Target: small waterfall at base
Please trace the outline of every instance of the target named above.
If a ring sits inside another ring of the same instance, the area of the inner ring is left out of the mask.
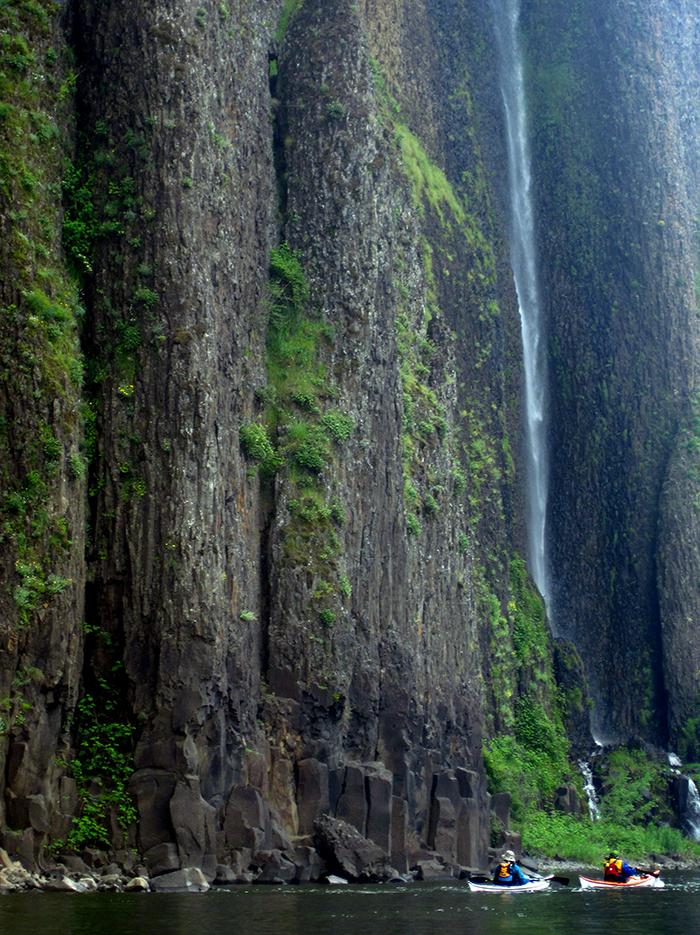
[[[511,260],[520,313],[524,363],[527,448],[527,524],[530,572],[547,605],[549,595],[545,532],[547,499],[547,454],[546,395],[547,371],[543,332],[543,321],[537,272],[537,261],[530,153],[522,50],[519,37],[520,0],[491,0],[500,64],[500,80],[505,116],[510,194]]]
[[[700,842],[700,795],[694,781],[688,777],[684,777],[687,783],[687,796],[685,806],[682,817],[683,826],[689,836],[696,842]]]
[[[592,821],[600,820],[601,815],[598,795],[594,784],[592,767],[589,760],[579,759],[577,764],[584,781],[584,791],[586,795],[590,817]],[[596,747],[591,755],[591,759],[601,753],[603,749],[603,745],[595,741]]]
[[[668,761],[674,775],[678,777],[681,784],[678,797],[678,803],[682,827],[688,836],[696,842],[700,842],[700,793],[694,780],[681,772],[682,762],[675,753],[669,752],[667,755]]]

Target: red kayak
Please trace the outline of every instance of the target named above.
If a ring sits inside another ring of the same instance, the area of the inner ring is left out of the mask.
[[[645,874],[643,875],[630,877],[627,881],[623,882],[611,881],[607,881],[579,876],[581,889],[605,889],[603,890],[642,888],[663,888],[665,884],[657,875]]]

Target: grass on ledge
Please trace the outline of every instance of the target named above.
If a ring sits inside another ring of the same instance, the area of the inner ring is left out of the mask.
[[[643,864],[649,861],[652,855],[668,855],[690,860],[700,860],[700,846],[687,838],[678,830],[665,826],[627,826],[604,820],[593,822],[586,818],[579,818],[565,814],[549,814],[543,811],[530,811],[521,825],[523,849],[533,856],[553,857],[601,866],[604,859],[611,849],[619,851],[629,862]]]

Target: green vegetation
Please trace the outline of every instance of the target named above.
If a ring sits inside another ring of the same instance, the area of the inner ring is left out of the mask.
[[[569,743],[565,733],[559,696],[552,669],[550,642],[542,600],[527,572],[524,562],[517,555],[510,563],[510,594],[505,614],[498,598],[488,590],[482,573],[479,595],[480,606],[489,623],[491,638],[490,644],[492,705],[497,731],[484,745],[484,756],[491,792],[504,791],[511,793],[513,819],[520,826],[532,812],[552,809],[555,789],[571,781],[577,775],[568,758]]]
[[[444,211],[448,208],[457,224],[463,224],[466,217],[465,210],[444,173],[429,157],[418,138],[403,123],[395,123],[395,133],[400,149],[404,169],[411,184],[415,205],[423,212],[423,204],[425,200],[437,214],[443,224],[448,221]]]
[[[280,16],[275,34],[275,40],[278,45],[283,41],[290,23],[293,18],[297,13],[303,4],[303,0],[284,0]]]
[[[490,321],[498,316],[498,305],[492,293],[495,279],[495,258],[490,244],[482,229],[484,216],[488,217],[485,181],[480,169],[475,176],[453,182],[432,158],[423,142],[402,118],[400,106],[378,61],[370,60],[381,121],[395,138],[399,164],[409,185],[415,212],[424,218],[432,236],[421,239],[423,275],[421,302],[417,300],[415,280],[405,272],[415,266],[415,257],[399,255],[395,258],[395,286],[398,295],[396,329],[403,397],[402,458],[405,478],[410,480],[420,500],[404,500],[409,535],[419,536],[424,524],[444,510],[448,496],[457,498],[467,490],[468,479],[461,463],[472,456],[453,431],[448,426],[445,390],[456,377],[451,361],[448,376],[440,372],[449,358],[449,343],[437,358],[434,334],[441,334],[448,340],[440,307],[435,269],[440,269],[442,282],[455,275],[472,294],[473,302],[483,307]],[[470,508],[470,522],[475,526],[481,518],[484,493],[472,486],[467,504]],[[493,489],[502,479],[496,465],[507,458],[490,458],[494,468],[488,475],[488,498],[498,507],[500,495]],[[471,100],[466,89],[453,97],[462,118],[465,99],[470,113]],[[492,341],[485,341],[480,352],[483,364],[491,353]],[[453,465],[448,471],[431,466],[430,461],[444,464],[446,455]],[[470,258],[467,264],[456,269],[454,262],[457,255]],[[482,428],[494,417],[490,408],[481,420]],[[484,427],[479,439],[494,448]],[[477,197],[472,204],[471,196],[478,187]]]
[[[625,855],[632,863],[648,861],[650,855],[672,854],[695,859],[700,858],[700,846],[691,841],[676,829],[665,826],[644,826],[633,824],[617,824],[607,820],[593,821],[560,813],[551,813],[544,811],[533,811],[528,813],[521,825],[523,847],[531,854],[541,856],[558,856],[562,858],[600,866],[611,849],[616,849]]]
[[[586,818],[564,815],[546,810],[529,809],[522,817],[523,845],[533,854],[558,855],[563,858],[599,863],[610,848],[621,850],[633,861],[645,860],[650,854],[677,854],[687,858],[700,858],[700,846],[692,842],[677,829],[670,827],[673,816],[669,795],[669,771],[665,762],[658,761],[641,749],[621,748],[606,753],[596,764],[596,773],[602,785],[601,806],[601,820],[592,822]]]
[[[285,243],[270,253],[269,319],[267,338],[267,362],[268,384],[258,395],[266,405],[264,421],[247,423],[240,428],[241,447],[246,456],[257,464],[262,481],[267,482],[276,474],[280,476],[287,494],[288,517],[283,532],[283,549],[286,562],[306,568],[310,575],[309,594],[314,606],[310,621],[320,623],[323,631],[329,630],[337,618],[342,601],[351,595],[350,583],[341,562],[341,545],[337,530],[345,520],[345,510],[336,498],[328,495],[326,469],[338,457],[355,430],[354,419],[337,407],[337,390],[330,379],[323,358],[332,345],[334,331],[312,311],[310,299],[310,288],[299,255]]]
[[[239,434],[242,448],[247,456],[259,464],[261,473],[265,476],[271,476],[283,464],[283,460],[277,453],[269,437],[267,427],[258,423],[251,423],[241,426]]]
[[[76,718],[77,746],[75,758],[67,764],[76,782],[81,802],[80,810],[65,841],[54,841],[52,850],[81,850],[84,846],[103,847],[111,844],[110,817],[113,814],[123,831],[127,831],[137,818],[134,802],[126,786],[134,770],[132,750],[134,727],[115,718],[116,704],[113,691],[106,690],[101,707],[91,695],[84,696],[78,704]]]

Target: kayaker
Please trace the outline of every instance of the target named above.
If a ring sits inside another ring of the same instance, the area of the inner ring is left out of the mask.
[[[530,882],[530,879],[517,864],[515,855],[512,850],[506,850],[502,855],[493,877],[494,883],[505,886],[517,886]]]
[[[631,866],[625,861],[619,858],[619,854],[615,851],[611,851],[607,859],[604,863],[604,880],[608,882],[625,882],[631,877],[640,875],[639,869]]]

